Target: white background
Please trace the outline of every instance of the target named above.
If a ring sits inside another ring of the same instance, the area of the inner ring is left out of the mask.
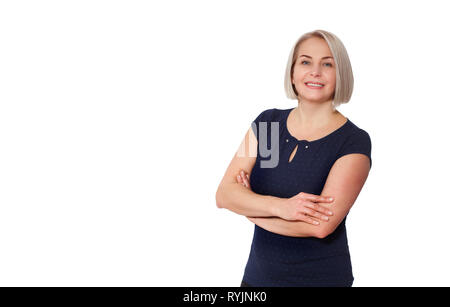
[[[252,120],[264,109],[296,107],[297,101],[286,99],[283,84],[285,67],[291,47],[303,33],[322,28],[337,35],[347,48],[353,67],[355,86],[351,101],[338,110],[371,135],[373,165],[367,181],[347,219],[347,228],[356,286],[450,286],[450,252],[448,246],[450,203],[448,192],[449,155],[448,134],[450,47],[447,31],[450,23],[444,1],[215,1],[4,1],[0,2],[0,286],[240,286],[255,226],[244,217],[216,207],[215,192],[224,173]]]

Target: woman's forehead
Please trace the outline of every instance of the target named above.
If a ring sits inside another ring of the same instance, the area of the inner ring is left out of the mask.
[[[297,57],[299,58],[301,57],[312,58],[316,56],[305,55],[307,54],[302,54]],[[322,59],[334,59],[333,56],[329,55],[325,56],[324,56],[320,59],[324,60]],[[319,57],[318,55],[317,57]]]
[[[311,58],[318,58],[320,59],[329,58],[333,59],[333,57],[327,43],[322,39],[318,39],[315,41],[311,41],[311,39],[308,39],[300,44],[297,54],[298,54],[297,58],[303,56]]]
[[[309,38],[299,44],[299,50],[306,49],[329,49],[329,47],[327,43],[324,39],[318,38],[312,37],[314,38]]]

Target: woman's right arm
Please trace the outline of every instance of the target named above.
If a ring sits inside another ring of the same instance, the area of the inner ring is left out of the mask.
[[[311,224],[315,224],[315,220],[311,217],[321,218],[327,221],[327,215],[333,214],[329,209],[316,202],[325,202],[329,203],[333,201],[324,196],[319,196],[302,192],[290,198],[280,198],[268,195],[262,195],[255,193],[249,188],[247,188],[239,182],[236,176],[241,170],[250,176],[252,170],[255,165],[258,145],[256,137],[251,127],[247,132],[238,150],[230,163],[218,188],[216,194],[216,204],[218,208],[225,208],[238,214],[248,217],[279,217],[285,220],[296,221],[304,221]]]
[[[249,128],[238,150],[229,165],[221,182],[220,183],[216,193],[216,204],[218,208],[225,208],[236,213],[244,216],[257,217],[267,217],[276,216],[276,211],[280,198],[272,196],[258,194],[245,187],[236,180],[236,175],[240,170],[244,170],[248,174],[250,174],[256,162],[257,146],[257,140],[251,128]]]

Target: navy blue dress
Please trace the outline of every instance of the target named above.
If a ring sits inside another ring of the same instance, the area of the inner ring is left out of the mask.
[[[278,126],[279,159],[275,167],[261,167],[261,161],[272,159],[263,150],[263,158],[259,146],[255,165],[250,176],[251,189],[257,194],[268,195],[284,198],[289,198],[303,192],[320,195],[332,166],[339,157],[353,153],[361,153],[368,156],[372,166],[371,153],[371,142],[369,134],[358,127],[348,119],[342,126],[326,136],[314,141],[298,140],[290,134],[286,127],[286,121],[289,114],[294,108],[288,109],[274,109],[264,110],[254,121],[257,128],[253,130],[260,141],[260,133],[267,133],[267,148],[271,148],[271,129],[276,130],[271,122]],[[332,234],[323,239],[312,237],[296,237],[286,236],[270,232],[256,225],[254,229],[254,234],[249,257],[242,281],[250,286],[273,287],[322,286],[351,286],[353,282],[353,276],[344,219]],[[290,163],[288,159],[298,143],[298,149]],[[260,122],[267,122],[267,128],[261,129]]]

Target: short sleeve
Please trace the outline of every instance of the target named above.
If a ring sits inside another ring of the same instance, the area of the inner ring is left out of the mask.
[[[370,163],[370,169],[372,165],[371,152],[371,139],[369,135],[366,131],[362,129],[358,129],[358,131],[349,136],[338,153],[336,159],[336,160],[345,155],[355,153],[360,153],[365,155],[369,157]]]
[[[273,112],[275,109],[268,109],[263,111],[255,118],[255,119],[252,123],[252,129],[254,133],[258,140],[257,128],[259,127],[259,122],[269,122],[272,120],[272,116]]]

